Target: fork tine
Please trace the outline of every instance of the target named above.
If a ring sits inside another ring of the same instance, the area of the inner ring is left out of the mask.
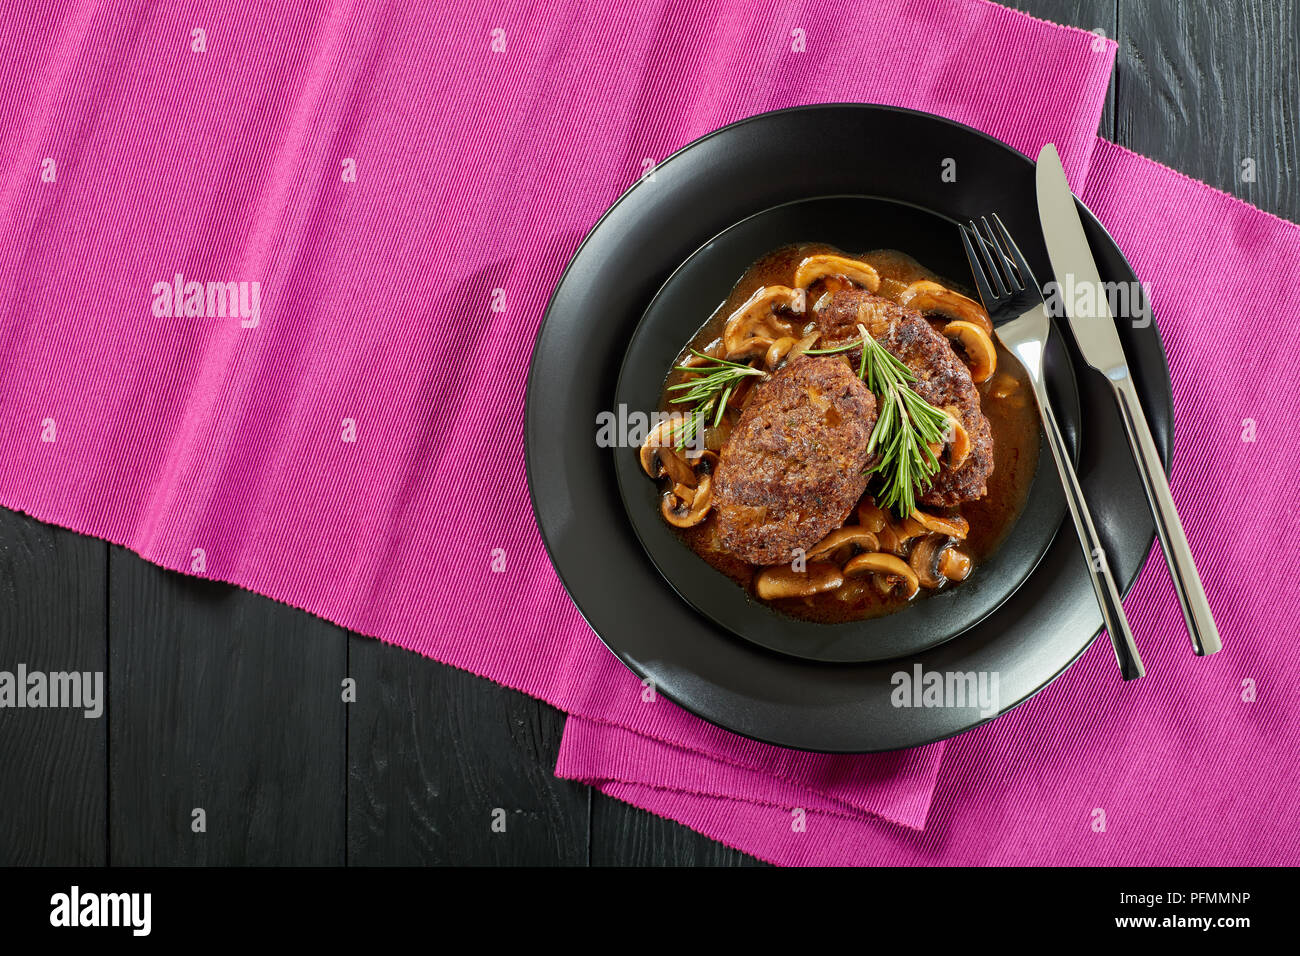
[[[990,224],[987,216],[983,216],[980,221],[982,228],[982,234],[988,244],[997,256],[1010,291],[1014,293],[1023,290],[1024,286],[1017,271],[1014,263],[1003,246],[994,229]]]
[[[1026,260],[998,215],[994,213],[992,218],[1004,246],[1011,256],[1022,280],[1026,286],[1038,287],[1038,284]]]
[[[970,237],[968,227],[959,225],[962,240],[971,268],[981,300],[987,309],[996,299]]]
[[[987,265],[990,281],[995,291],[995,298],[1000,299],[1009,296],[1012,290],[1004,284],[1001,272],[990,251],[987,239],[980,233],[978,225],[972,220],[969,225]]]

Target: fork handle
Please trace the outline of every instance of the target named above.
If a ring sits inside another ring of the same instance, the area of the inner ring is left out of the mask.
[[[1060,475],[1068,506],[1076,527],[1093,587],[1101,610],[1104,623],[1113,645],[1122,678],[1127,681],[1142,677],[1145,672],[1123,609],[1121,598],[1099,537],[1045,389],[1041,382],[1035,382],[1034,389],[1044,424],[1048,444]]]
[[[1126,377],[1111,383],[1154,520],[1158,538],[1162,546],[1195,653],[1202,656],[1220,651],[1222,644],[1188,542],[1176,509],[1160,457],[1131,379]]]

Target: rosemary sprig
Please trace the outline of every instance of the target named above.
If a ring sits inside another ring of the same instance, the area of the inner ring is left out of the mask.
[[[669,391],[686,389],[684,395],[671,399],[673,403],[693,403],[694,407],[675,431],[677,449],[684,449],[688,443],[694,440],[711,415],[713,427],[720,425],[728,401],[734,390],[744,378],[754,376],[766,378],[768,373],[754,367],[718,358],[690,349],[694,355],[707,361],[702,365],[677,365],[674,370],[695,373],[697,377],[669,387]]]
[[[862,331],[863,340],[852,340],[845,344],[827,349],[813,350],[807,350],[802,354],[815,355],[826,355],[843,353],[861,347],[865,341],[874,342],[866,332],[863,326],[859,324],[858,328]],[[863,348],[858,374],[860,379],[867,380],[867,349]]]
[[[949,425],[948,414],[928,403],[909,386],[917,379],[907,366],[872,338],[863,324],[858,324],[862,339],[808,354],[834,354],[862,348],[859,376],[878,397],[878,418],[868,443],[867,453],[879,452],[878,460],[867,472],[881,475],[882,488],[878,497],[880,503],[902,517],[910,515],[916,508],[915,489],[928,487],[939,468],[938,459],[928,446],[945,439]]]

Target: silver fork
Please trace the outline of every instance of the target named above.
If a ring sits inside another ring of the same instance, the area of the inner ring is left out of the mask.
[[[1145,672],[1126,619],[1118,589],[1049,400],[1043,377],[1043,358],[1052,325],[1040,289],[1029,266],[996,213],[990,225],[988,216],[961,228],[962,239],[981,298],[994,323],[995,333],[1004,347],[1016,357],[1027,371],[1051,452],[1062,481],[1068,506],[1076,527],[1107,632],[1109,632],[1123,680],[1142,678]]]

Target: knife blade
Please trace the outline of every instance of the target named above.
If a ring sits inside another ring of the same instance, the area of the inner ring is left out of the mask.
[[[1198,655],[1210,655],[1221,649],[1221,641],[1174,502],[1160,457],[1131,377],[1109,301],[1090,247],[1056,147],[1048,143],[1039,155],[1036,171],[1037,201],[1042,229],[1060,297],[1077,345],[1086,362],[1108,379],[1122,419],[1194,649]],[[1074,290],[1084,290],[1085,296],[1074,296]]]
[[[1053,144],[1047,144],[1040,153],[1036,171],[1037,197],[1040,219],[1061,301],[1077,299],[1069,291],[1088,289],[1095,307],[1087,310],[1077,309],[1077,301],[1070,301],[1067,311],[1072,332],[1085,359],[1091,366],[1113,380],[1128,376],[1128,367],[1108,300],[1088,244],[1060,158]]]

